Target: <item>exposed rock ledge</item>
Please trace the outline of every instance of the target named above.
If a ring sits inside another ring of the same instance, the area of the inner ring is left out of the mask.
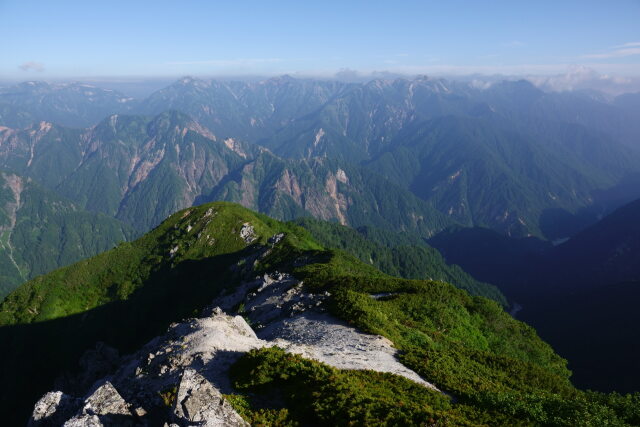
[[[204,317],[173,324],[165,335],[152,340],[134,355],[123,358],[119,369],[112,375],[97,381],[84,398],[71,397],[59,391],[47,393],[35,406],[30,425],[37,426],[167,425],[242,426],[246,424],[221,395],[233,392],[228,375],[229,367],[244,353],[252,349],[274,346],[320,361],[341,369],[369,369],[401,375],[430,388],[436,388],[397,361],[392,343],[384,337],[362,333],[325,312],[323,302],[329,296],[304,293],[302,284],[290,275],[276,273],[239,286],[234,294],[216,299],[212,307],[204,312]],[[243,317],[224,314],[244,304],[244,314],[256,328],[257,335]]]

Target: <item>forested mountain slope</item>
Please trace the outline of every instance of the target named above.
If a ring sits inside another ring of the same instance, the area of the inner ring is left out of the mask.
[[[509,235],[524,236],[531,234],[553,237],[555,231],[546,224],[555,222],[560,213],[572,214],[593,204],[594,190],[611,188],[624,178],[636,172],[640,164],[640,157],[631,150],[606,138],[590,134],[578,127],[562,130],[565,135],[561,138],[551,132],[541,141],[527,133],[520,133],[494,119],[447,117],[424,122],[407,128],[398,136],[398,142],[367,164],[369,168],[403,186],[462,224],[488,227]]]
[[[124,224],[105,215],[83,211],[70,202],[43,188],[31,180],[12,173],[0,171],[0,300],[21,283],[36,276],[102,252],[131,237],[134,231]]]
[[[618,209],[594,225],[577,234],[554,250],[549,260],[550,268],[554,271],[559,282],[573,284],[572,289],[581,290],[587,287],[594,287],[621,282],[640,281],[640,199]]]
[[[469,294],[483,296],[494,300],[506,307],[508,304],[506,299],[495,286],[475,280],[457,265],[446,264],[439,252],[425,243],[423,239],[417,238],[413,235],[405,235],[370,227],[363,227],[356,229],[307,217],[294,222],[308,230],[324,247],[342,249],[356,257],[361,261],[372,265],[389,275],[411,279],[423,279],[444,281],[468,292]]]
[[[153,117],[113,115],[92,128],[81,130],[63,128],[44,122],[24,130],[0,129],[0,165],[11,168],[40,182],[74,201],[86,209],[112,215],[143,233],[169,214],[198,202],[213,200],[230,200],[283,219],[292,219],[307,213],[323,219],[336,219],[344,224],[385,226],[399,231],[412,230],[423,236],[429,236],[454,222],[407,191],[362,168],[327,159],[296,160],[280,158],[261,148],[230,139],[221,140],[185,115],[177,112],[169,112]]]
[[[556,296],[565,295],[623,282],[635,282],[640,280],[640,238],[638,220],[640,216],[640,199],[620,208],[561,244],[553,245],[535,238],[509,238],[487,229],[472,229],[455,227],[430,238],[429,243],[439,250],[449,262],[459,264],[476,278],[498,284],[503,291],[514,297]]]
[[[170,112],[152,118],[114,115],[106,118],[95,127],[84,130],[62,128],[46,122],[24,130],[5,129],[0,134],[0,163],[32,178],[80,204],[83,208],[116,217],[143,231],[155,225],[169,214],[192,203],[203,189],[213,188],[228,172],[243,161],[242,155],[235,152],[187,117],[175,112]]]

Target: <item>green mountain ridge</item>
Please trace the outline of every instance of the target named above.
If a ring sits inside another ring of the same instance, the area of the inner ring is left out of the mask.
[[[3,164],[46,185],[53,190],[73,200],[85,209],[116,217],[142,231],[149,229],[171,213],[192,203],[200,188],[212,188],[230,169],[242,163],[242,157],[220,142],[215,142],[215,137],[185,116],[172,111],[153,118],[112,115],[94,127],[84,130],[73,130],[42,123],[33,130],[3,130],[1,138],[8,142],[0,156]]]
[[[526,81],[503,81],[483,91],[463,83],[420,77],[415,79],[375,80],[361,84],[343,84],[286,78],[269,80],[256,84],[184,79],[162,92],[165,102],[190,114],[228,135],[243,135],[247,141],[263,145],[281,157],[296,158],[326,157],[353,164],[361,164],[415,194],[455,221],[470,226],[483,226],[516,236],[534,235],[550,239],[567,237],[575,231],[575,224],[565,219],[591,207],[594,193],[613,187],[631,174],[637,173],[640,160],[637,143],[640,130],[623,97],[618,102],[584,96],[579,93],[545,93]],[[623,199],[624,204],[637,197],[637,191],[627,191]],[[595,223],[596,215],[582,217],[582,226]],[[314,108],[285,109],[298,105],[301,98]],[[601,208],[608,214],[618,206],[605,205]],[[233,117],[245,117],[245,124],[235,123]],[[255,96],[263,104],[248,104]],[[252,132],[242,131],[248,121]],[[284,110],[297,113],[285,118]],[[224,108],[216,103],[225,100]],[[461,178],[450,182],[452,175]],[[280,98],[284,92],[291,98]]]
[[[101,340],[123,352],[133,351],[174,322],[200,310],[219,294],[235,288],[240,281],[266,272],[281,271],[303,280],[307,290],[316,293],[328,292],[330,312],[366,332],[381,334],[391,340],[402,352],[401,361],[457,399],[444,404],[441,397],[422,395],[420,414],[448,423],[475,425],[553,424],[572,425],[577,421],[630,425],[639,421],[637,397],[580,392],[571,386],[566,363],[538,338],[534,330],[505,313],[498,304],[481,297],[472,297],[446,283],[392,278],[340,251],[325,250],[304,230],[292,224],[282,223],[232,204],[218,202],[179,211],[141,239],[121,245],[98,256],[36,278],[13,292],[0,306],[0,337],[13,351],[0,353],[3,411],[22,421],[36,398],[49,388],[61,371],[74,370],[78,357]],[[289,367],[291,376],[281,377],[292,387],[311,387],[310,391],[321,391],[317,387],[338,387],[338,375],[318,383],[304,380],[307,371],[299,361]],[[347,406],[360,400],[354,388],[353,395],[336,394],[336,404]],[[417,390],[400,388],[398,398],[411,402]],[[296,420],[305,423],[318,422],[321,412],[312,412]],[[350,422],[348,410],[336,422]],[[377,299],[370,296],[383,293],[389,296]],[[30,366],[29,370],[17,370],[14,366]],[[40,357],[46,351],[46,362]]]

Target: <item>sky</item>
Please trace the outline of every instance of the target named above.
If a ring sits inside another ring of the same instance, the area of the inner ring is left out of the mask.
[[[551,75],[577,69],[618,76],[640,76],[640,1],[617,0],[613,1],[440,1],[347,1],[266,1],[132,0],[126,1],[0,0],[0,80],[31,80],[60,78],[210,76],[282,74],[328,76],[341,70],[361,73],[384,72],[414,74],[514,74]]]

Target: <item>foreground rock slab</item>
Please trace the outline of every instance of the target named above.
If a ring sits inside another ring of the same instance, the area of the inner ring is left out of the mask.
[[[210,427],[219,426],[238,426],[247,427],[250,425],[241,418],[238,414],[223,397],[221,393],[208,381],[202,376],[192,369],[186,369],[183,374],[177,393],[177,397],[174,404],[174,414],[179,420],[198,425]]]
[[[47,393],[35,406],[30,425],[37,426],[59,425],[72,426],[153,426],[157,425],[244,426],[248,425],[223,396],[234,392],[229,376],[229,369],[242,355],[253,349],[276,346],[340,369],[366,369],[397,374],[431,389],[438,389],[398,361],[397,351],[385,337],[364,333],[329,314],[324,306],[330,294],[313,294],[305,291],[304,284],[290,275],[276,272],[257,277],[237,287],[233,293],[217,299],[203,313],[203,317],[172,324],[166,333],[150,341],[135,354],[120,358],[117,370],[106,377],[93,379],[93,385],[81,399],[69,396],[60,391]],[[224,314],[242,306],[242,316]]]

